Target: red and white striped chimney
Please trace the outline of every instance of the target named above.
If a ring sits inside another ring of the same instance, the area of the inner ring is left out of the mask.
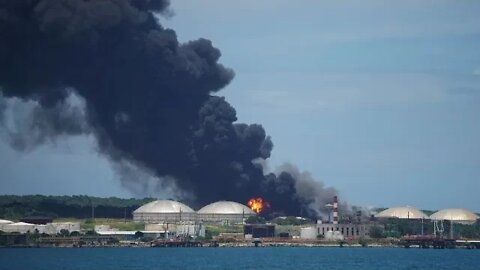
[[[338,200],[337,196],[334,196],[333,209],[333,224],[338,224]]]

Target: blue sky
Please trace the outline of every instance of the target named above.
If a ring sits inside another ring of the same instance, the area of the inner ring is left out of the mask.
[[[160,19],[163,25],[175,29],[180,40],[185,41],[202,37],[210,39],[223,52],[221,62],[235,70],[237,78],[221,92],[236,109],[240,122],[261,123],[272,137],[275,145],[269,164],[272,169],[286,162],[293,163],[327,185],[337,187],[342,198],[353,204],[368,206],[410,205],[425,209],[437,209],[449,207],[464,207],[480,212],[480,198],[477,194],[480,189],[480,48],[480,1],[310,1],[264,0],[260,1],[188,0],[173,0],[174,17]],[[2,193],[85,194],[105,196],[131,196],[119,184],[109,163],[96,153],[92,137],[65,138],[26,153],[15,152],[5,143],[0,143],[0,169],[2,173]]]

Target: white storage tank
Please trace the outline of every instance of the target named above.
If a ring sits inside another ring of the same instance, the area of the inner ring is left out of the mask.
[[[241,224],[249,217],[255,215],[255,212],[248,207],[242,204],[236,202],[230,201],[219,201],[205,206],[199,210],[197,212],[198,221],[204,223],[233,224]]]
[[[391,218],[406,219],[429,219],[429,216],[427,215],[423,212],[413,207],[409,206],[404,206],[406,207],[395,207],[389,208],[375,215],[376,218],[385,219]]]
[[[474,213],[468,210],[460,208],[452,208],[448,209],[444,209],[437,212],[431,215],[430,218],[433,220],[446,220],[451,221],[457,223],[468,225],[471,225],[475,223],[479,217]]]
[[[196,213],[193,209],[186,205],[182,203],[176,201],[168,200],[157,200],[146,204],[140,207],[133,212],[133,217],[134,221],[148,223],[171,223],[194,222],[196,219]]]

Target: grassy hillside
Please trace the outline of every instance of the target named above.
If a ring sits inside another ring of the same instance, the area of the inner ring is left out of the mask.
[[[135,231],[144,230],[145,223],[140,223],[134,222],[130,219],[126,220],[122,219],[102,218],[88,219],[64,218],[59,218],[54,220],[54,222],[76,222],[80,223],[81,229],[84,231],[89,231],[93,230],[95,225],[109,225],[111,228],[116,229],[123,231]]]

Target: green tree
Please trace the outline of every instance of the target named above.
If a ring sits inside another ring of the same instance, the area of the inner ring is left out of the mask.
[[[136,236],[134,237],[138,239],[144,237],[144,233],[140,231],[137,231],[134,236]]]
[[[265,218],[264,218],[260,216],[250,216],[250,217],[246,219],[246,223],[249,224],[265,224],[266,222]]]
[[[80,236],[80,232],[76,231],[72,231],[71,233],[70,231],[70,236]]]
[[[65,229],[61,229],[59,233],[60,236],[65,237],[69,236],[70,234],[70,232],[69,231]]]
[[[88,230],[90,231],[86,231],[85,234],[85,235],[90,236],[94,236],[98,234],[93,230]]]
[[[382,238],[384,237],[383,230],[380,226],[372,226],[371,228],[370,226],[369,233],[370,237],[376,239]]]
[[[272,222],[277,224],[280,225],[302,225],[307,224],[312,222],[313,221],[303,218],[298,218],[293,216],[289,216],[287,217],[279,218],[275,218]]]

